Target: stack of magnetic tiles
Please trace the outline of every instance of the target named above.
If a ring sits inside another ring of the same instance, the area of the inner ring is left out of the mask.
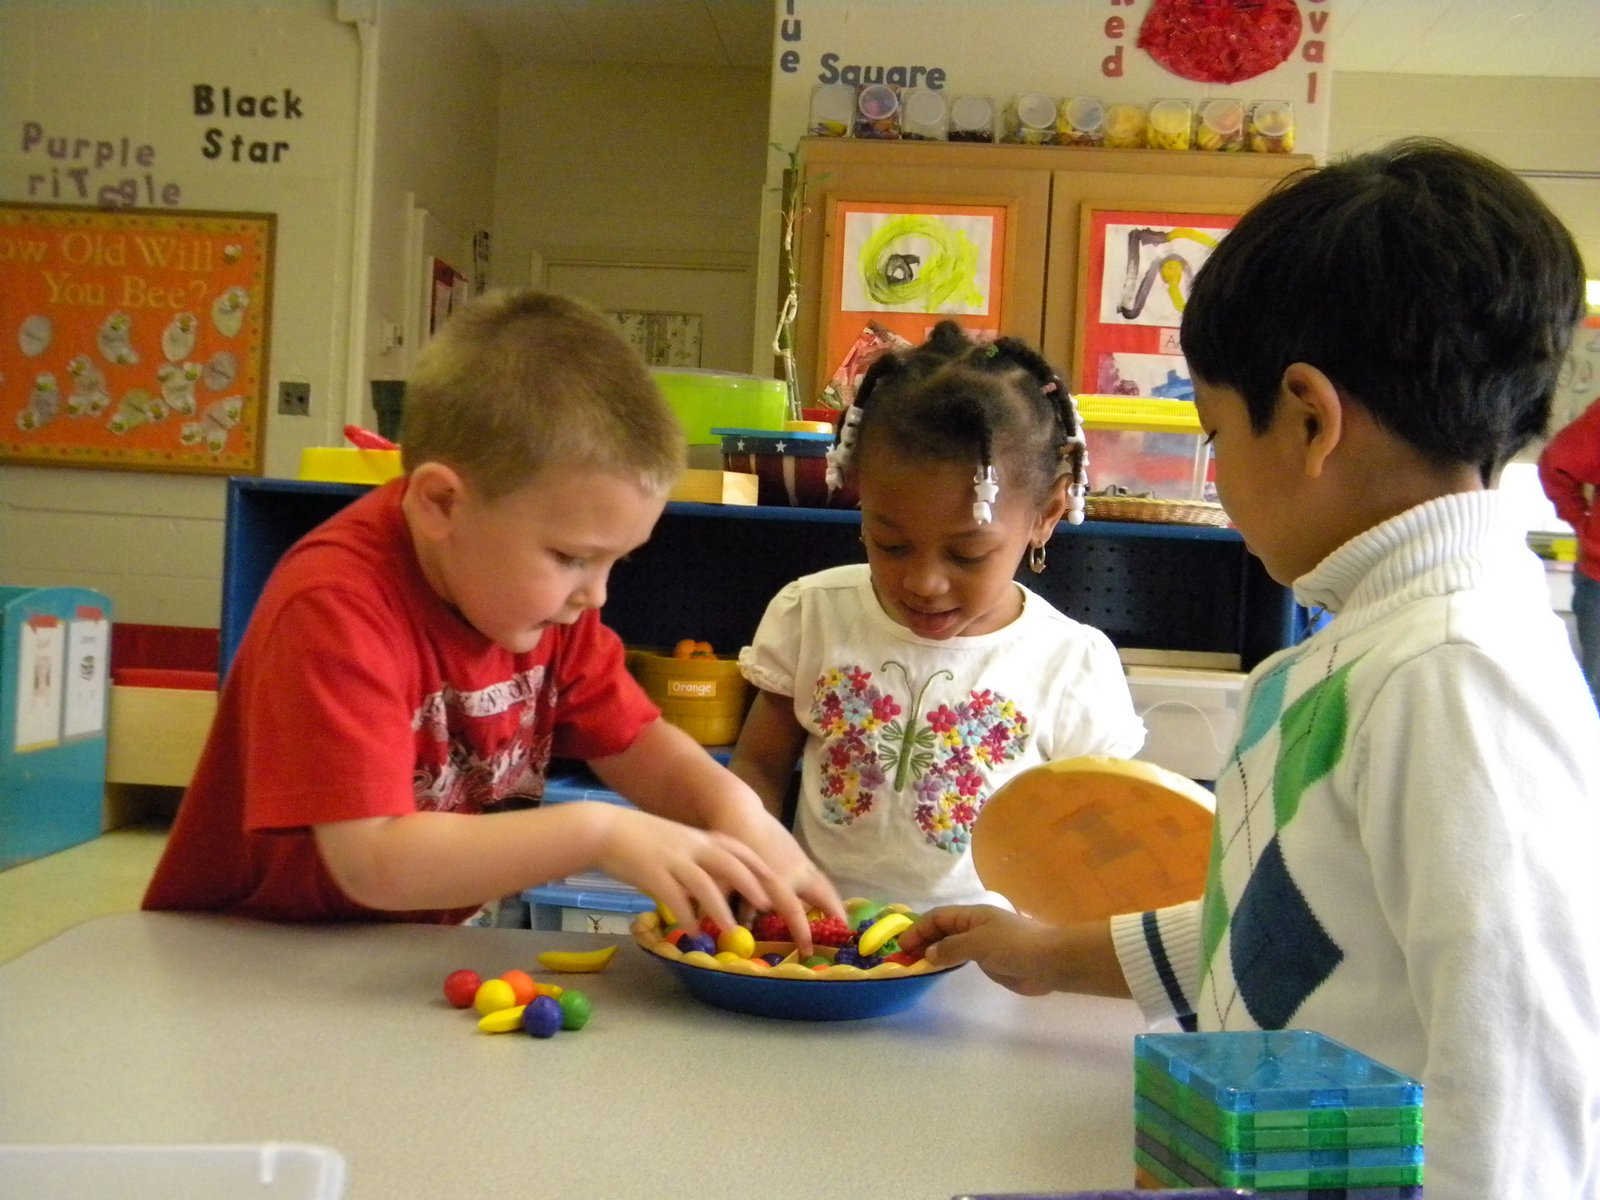
[[[1245,1188],[1283,1200],[1405,1200],[1422,1196],[1423,1158],[1422,1084],[1318,1033],[1308,1031],[1144,1034],[1135,1038],[1135,1177],[1140,1187],[1177,1188],[1203,1186]]]

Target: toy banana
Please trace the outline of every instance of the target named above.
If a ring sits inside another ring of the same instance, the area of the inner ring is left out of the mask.
[[[578,952],[554,951],[537,954],[538,962],[547,969],[559,973],[588,973],[597,972],[605,968],[619,949],[619,945],[613,944],[602,949]]]
[[[486,1033],[503,1033],[521,1030],[525,1005],[495,1011],[483,1016],[478,1023],[479,1030]]]
[[[907,929],[914,923],[911,918],[904,913],[891,913],[880,918],[859,936],[858,946],[861,953],[869,955],[876,954],[888,941]]]

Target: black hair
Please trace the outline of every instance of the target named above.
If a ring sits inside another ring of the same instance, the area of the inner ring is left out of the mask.
[[[1083,496],[1086,458],[1076,405],[1052,366],[1024,341],[1006,336],[987,343],[973,339],[958,322],[940,320],[922,346],[884,353],[871,364],[859,387],[836,454],[841,465],[852,466],[868,446],[936,461],[970,464],[977,470],[994,465],[1002,473],[1001,486],[1018,488],[1041,503],[1063,473],[1069,475],[1074,496]]]
[[[1297,361],[1316,367],[1383,425],[1438,465],[1473,464],[1487,483],[1513,454],[1545,430],[1560,368],[1583,310],[1583,265],[1571,235],[1529,187],[1509,170],[1471,151],[1436,139],[1412,138],[1291,177],[1242,217],[1199,270],[1182,318],[1182,352],[1197,379],[1241,392],[1256,433],[1270,427],[1284,370]]]

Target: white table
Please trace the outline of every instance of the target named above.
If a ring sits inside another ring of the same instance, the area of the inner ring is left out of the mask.
[[[0,1143],[313,1143],[330,1146],[346,1156],[350,1198],[539,1197],[579,1200],[679,1196],[696,1200],[808,1197],[940,1200],[965,1192],[1050,1191],[1131,1185],[1132,1035],[1144,1027],[1131,1002],[1070,997],[1016,998],[969,966],[951,975],[907,1012],[859,1022],[793,1023],[723,1012],[691,999],[669,973],[629,943],[602,974],[559,977],[591,995],[595,1013],[588,1028],[547,1039],[478,1033],[475,1014],[446,1006],[439,987],[449,970],[468,966],[487,978],[514,966],[536,971],[537,950],[586,947],[605,940],[575,934],[406,926],[288,927],[205,916],[131,914],[90,921],[0,967]]]

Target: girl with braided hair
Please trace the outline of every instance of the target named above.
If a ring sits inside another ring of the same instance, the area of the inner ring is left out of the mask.
[[[759,689],[730,765],[781,816],[799,760],[802,773],[794,829],[813,860],[844,894],[891,898],[918,908],[988,898],[969,859],[971,828],[988,797],[1014,774],[1042,762],[1084,754],[1132,756],[1145,738],[1116,653],[1105,634],[1067,617],[1015,579],[1024,557],[1035,572],[1045,569],[1045,548],[1059,521],[1081,522],[1087,462],[1076,406],[1055,372],[1037,352],[1016,338],[977,343],[954,321],[942,321],[923,346],[883,355],[867,372],[829,460],[831,482],[857,484],[867,562],[824,570],[789,583],[769,605],[752,643],[740,653],[741,671]]]

